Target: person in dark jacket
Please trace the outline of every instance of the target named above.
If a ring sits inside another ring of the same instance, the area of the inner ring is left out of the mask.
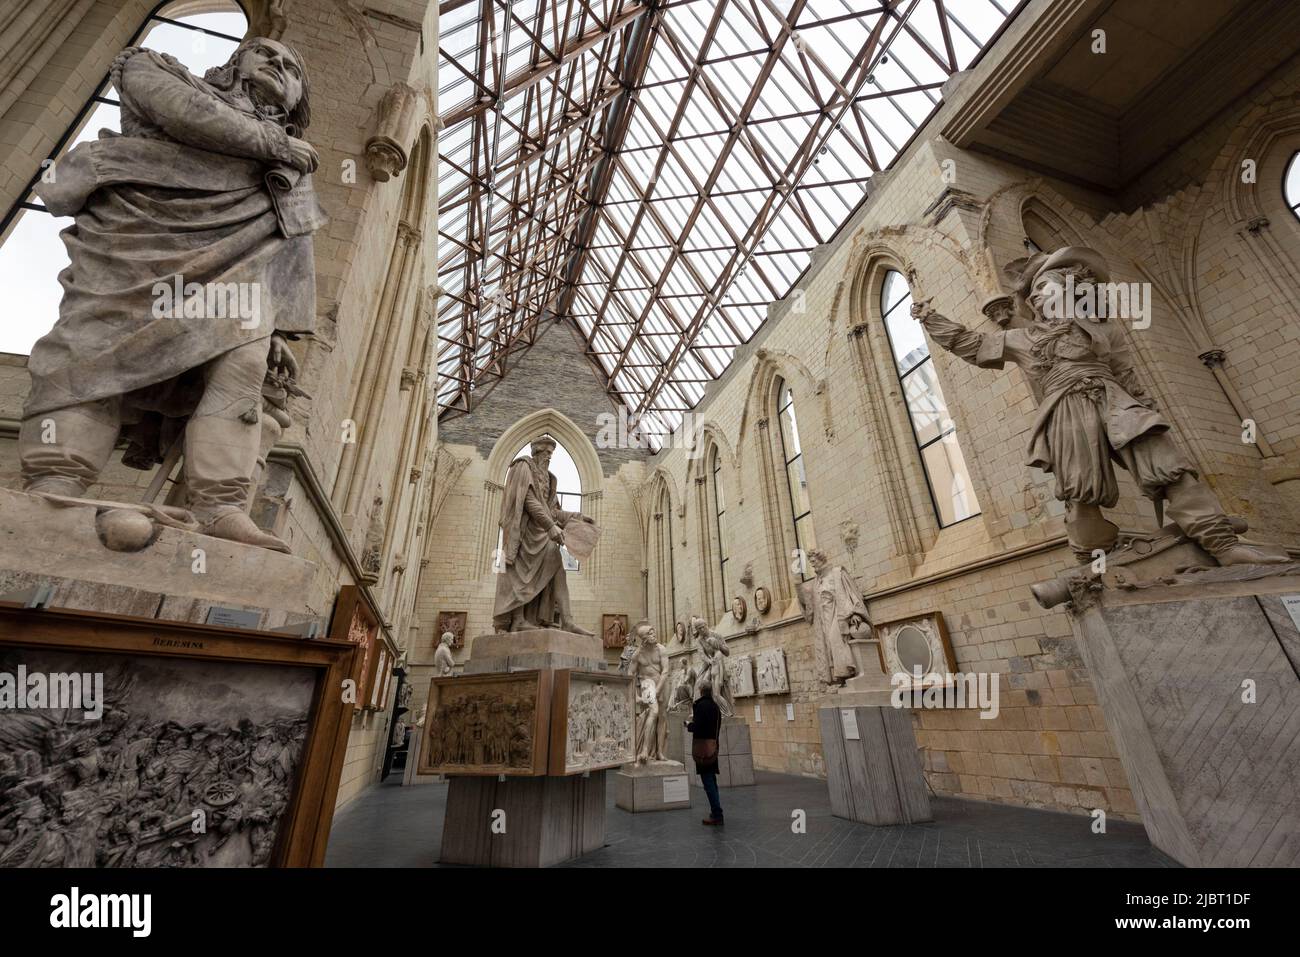
[[[693,704],[693,720],[686,724],[687,730],[693,733],[693,755],[696,771],[699,775],[710,804],[711,815],[701,822],[706,825],[722,825],[724,821],[717,782],[718,766],[718,742],[721,720],[721,713],[711,694],[711,689],[708,681],[702,681],[696,689],[696,699]]]

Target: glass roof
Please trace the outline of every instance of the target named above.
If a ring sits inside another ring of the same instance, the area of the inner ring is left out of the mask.
[[[674,429],[764,320],[768,303],[786,297],[808,265],[813,248],[830,240],[863,199],[869,176],[887,166],[940,103],[940,89],[950,75],[968,67],[1014,12],[1014,0],[673,0],[444,0],[440,13],[439,97],[444,127],[439,139],[439,320],[438,395],[444,409],[467,410],[499,380],[545,322],[573,322],[605,386],[653,442]]]

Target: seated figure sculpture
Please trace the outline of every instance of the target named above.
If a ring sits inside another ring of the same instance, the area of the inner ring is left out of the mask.
[[[1104,257],[1088,247],[1072,246],[1018,260],[1007,266],[1016,293],[1027,302],[1034,319],[1027,327],[976,333],[932,310],[929,299],[912,303],[911,312],[937,344],[965,361],[983,368],[1000,369],[1008,360],[1020,366],[1040,403],[1031,434],[1027,464],[1056,476],[1055,497],[1065,504],[1069,543],[1080,564],[1115,548],[1119,529],[1100,512],[1118,502],[1119,492],[1114,463],[1128,470],[1143,494],[1155,501],[1158,521],[1165,509],[1181,531],[1223,565],[1280,563],[1289,559],[1239,541],[1227,514],[1169,435],[1170,427],[1138,379],[1124,333],[1115,318],[1088,315],[1063,301],[1064,290],[1082,291],[1110,279]]]
[[[80,144],[56,163],[53,176],[33,187],[53,215],[75,217],[62,236],[72,264],[60,275],[63,293],[57,324],[33,348],[29,362],[32,384],[18,443],[25,492],[80,500],[96,481],[120,439],[128,442],[125,464],[152,468],[177,441],[183,445],[185,505],[192,527],[208,535],[287,552],[284,541],[258,528],[247,514],[264,420],[264,385],[269,375],[294,392],[297,364],[285,341],[313,331],[316,307],[312,233],[326,222],[310,184],[318,154],[302,137],[310,118],[307,76],[302,56],[276,40],[252,38],[241,43],[227,63],[198,79],[171,57],[141,48],[128,48],[115,59],[109,75],[121,102],[121,132]]]

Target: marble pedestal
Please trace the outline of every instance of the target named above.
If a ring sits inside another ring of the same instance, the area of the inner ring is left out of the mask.
[[[1188,542],[1161,554],[1124,564],[1112,563],[1102,577],[1079,572],[1062,577],[1070,594],[1070,621],[1151,843],[1187,867],[1300,866],[1300,594],[1300,565],[1205,567],[1202,571],[1178,572],[1187,566],[1213,566],[1213,561]]]
[[[503,867],[544,867],[573,859],[603,846],[606,832],[606,771],[597,769],[583,774],[514,777],[450,775],[440,857],[440,863]],[[474,637],[462,676],[520,671],[572,669],[608,672],[599,638],[578,635],[552,628]]]
[[[890,706],[887,691],[860,693],[842,692],[824,697],[818,711],[832,812],[835,816],[872,825],[907,824],[932,820],[929,795],[909,710]]]
[[[720,788],[751,786],[755,783],[751,738],[748,724],[738,716],[723,719],[719,734],[719,762],[718,784]],[[691,758],[693,735],[679,724],[680,735],[670,735],[670,739],[676,737],[682,758],[678,759],[671,743],[668,752],[671,759],[683,761],[689,773],[694,774],[694,765]]]
[[[613,773],[616,807],[635,813],[689,808],[691,804],[688,771],[680,761],[655,761],[642,765],[627,765]]]

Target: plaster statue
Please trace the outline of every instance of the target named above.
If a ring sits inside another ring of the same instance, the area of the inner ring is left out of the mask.
[[[695,695],[697,699],[707,693],[712,696],[723,717],[732,717],[735,713],[730,678],[726,660],[730,653],[725,641],[720,635],[710,633],[699,642],[703,663],[699,672]]]
[[[811,623],[814,636],[814,675],[824,685],[841,685],[857,673],[848,640],[869,635],[870,619],[860,592],[847,571],[840,566],[831,566],[822,550],[814,549],[807,553],[816,577],[798,586],[798,596],[804,620]]]
[[[670,691],[667,712],[676,712],[682,710],[689,710],[692,703],[693,693],[698,677],[697,671],[691,664],[689,655],[680,655],[677,669],[673,671],[669,685]]]
[[[638,642],[637,629],[635,628],[624,637],[624,645],[620,655],[619,674],[628,674],[630,663],[638,648]]]
[[[635,628],[639,646],[630,661],[627,672],[633,678],[636,696],[635,736],[637,763],[667,760],[666,749],[667,726],[666,715],[668,700],[669,659],[663,647],[658,641],[656,629],[647,621],[642,620]]]
[[[434,657],[434,677],[447,677],[453,675],[455,662],[451,650],[455,641],[455,635],[450,631],[446,631],[442,635]]]
[[[1113,507],[1120,497],[1114,463],[1128,470],[1144,495],[1154,500],[1158,522],[1165,511],[1180,530],[1224,565],[1278,563],[1288,559],[1241,542],[1214,495],[1169,435],[1170,426],[1138,379],[1125,334],[1118,322],[1081,313],[1093,311],[1063,300],[1072,291],[1080,297],[1110,279],[1107,265],[1101,254],[1087,247],[1072,246],[1014,261],[1006,268],[1016,293],[1026,301],[1034,317],[1027,327],[975,333],[933,311],[928,300],[913,303],[911,311],[935,342],[964,361],[985,368],[1001,369],[1008,360],[1020,366],[1040,404],[1030,437],[1027,464],[1055,475],[1055,498],[1065,503],[1068,538],[1079,562],[1092,562],[1095,550],[1108,551],[1116,545],[1118,528],[1102,516],[1101,507]]]
[[[119,441],[129,445],[126,464],[149,469],[179,443],[184,455],[184,505],[198,532],[285,552],[288,545],[255,525],[247,513],[265,419],[263,387],[268,376],[292,392],[298,366],[286,342],[314,330],[315,280],[311,234],[326,222],[310,181],[319,158],[302,137],[311,117],[304,58],[281,42],[257,36],[241,43],[226,63],[197,78],[172,57],[142,48],[126,48],[113,62],[109,77],[121,101],[121,133],[80,144],[57,162],[53,176],[33,187],[53,215],[75,217],[62,236],[72,264],[59,276],[64,289],[57,324],[34,346],[28,363],[32,387],[23,415],[19,447],[24,490],[57,498],[85,498]]]
[[[555,476],[549,472],[549,462],[557,442],[545,434],[531,441],[531,456],[521,456],[510,465],[507,475],[499,524],[503,532],[501,566],[497,579],[493,626],[500,632],[555,627],[584,636],[593,636],[573,621],[561,548],[564,542],[564,527],[573,520],[594,524],[589,516],[560,509]]]

